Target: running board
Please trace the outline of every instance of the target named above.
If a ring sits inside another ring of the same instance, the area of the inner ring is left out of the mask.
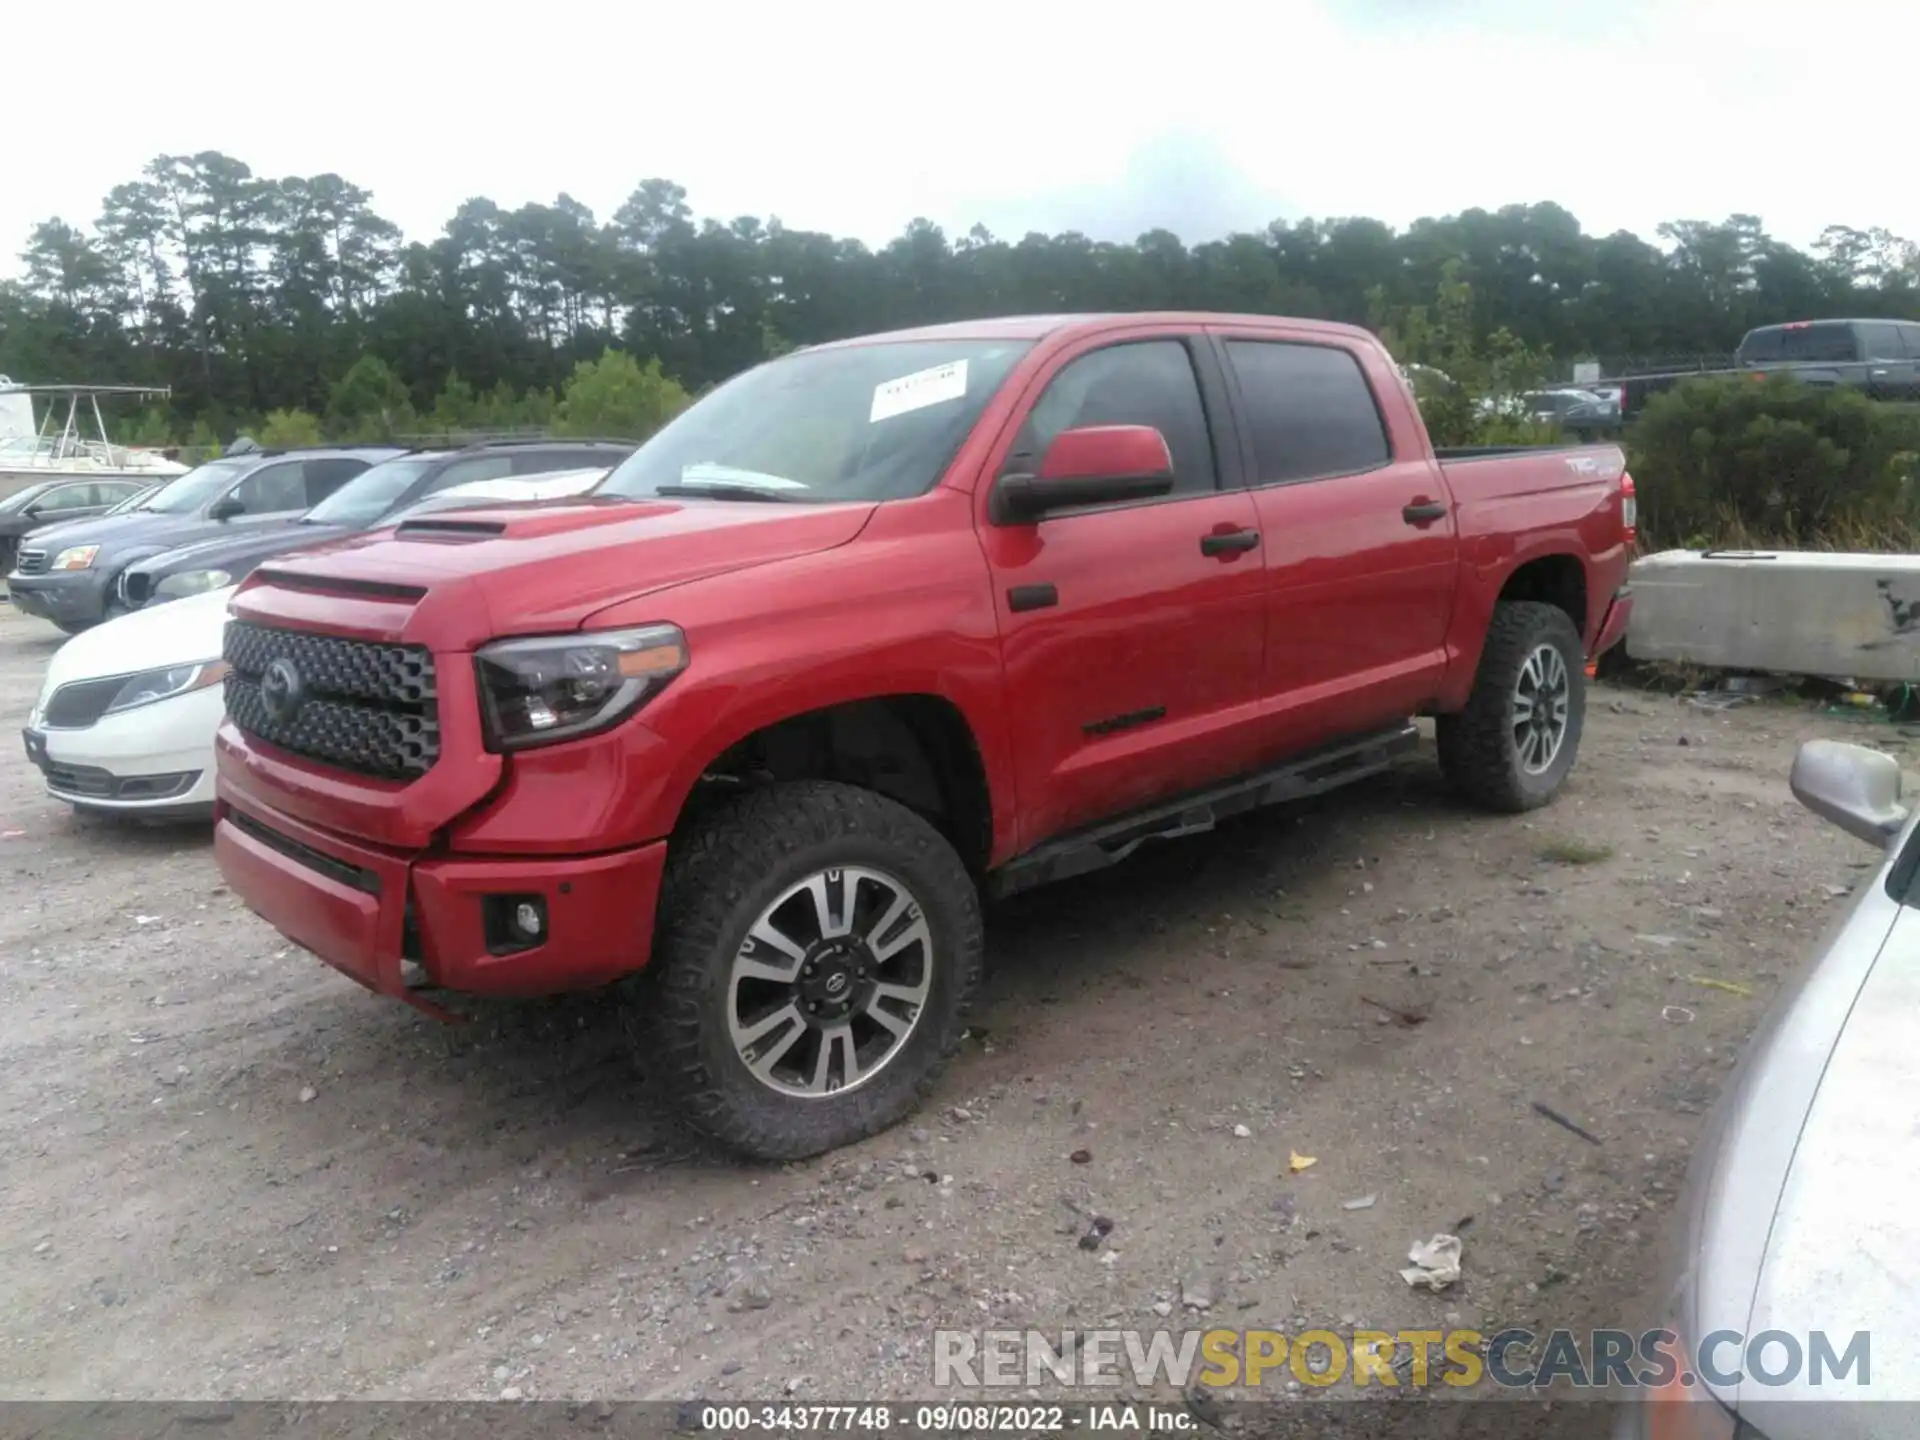
[[[998,899],[1047,883],[1094,871],[1119,863],[1148,841],[1178,838],[1211,830],[1220,819],[1253,809],[1321,794],[1388,768],[1396,758],[1418,747],[1418,731],[1410,720],[1391,729],[1313,752],[1286,764],[1048,842],[1015,859],[988,878],[987,891]]]

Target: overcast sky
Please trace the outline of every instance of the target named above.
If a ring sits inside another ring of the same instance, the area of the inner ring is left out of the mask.
[[[598,0],[452,6],[409,0],[331,0],[323,6],[175,0],[161,7],[97,0],[83,14],[47,4],[9,6],[0,30],[8,123],[0,161],[0,269],[8,273],[32,223],[51,215],[90,225],[103,195],[157,153],[223,150],[265,175],[335,171],[373,191],[375,207],[416,239],[432,239],[462,199],[483,194],[509,207],[567,192],[606,218],[644,176],[678,180],[699,215],[754,214],[881,243],[920,213],[960,232],[978,220],[1000,235],[1069,228],[1120,240],[1161,225],[1192,241],[1286,217],[1368,214],[1397,224],[1478,205],[1556,199],[1594,232],[1756,212],[1777,236],[1804,245],[1832,222],[1920,235],[1920,188],[1906,182],[1898,158],[1913,136],[1907,61],[1920,47],[1920,5],[1907,0],[1153,0],[1096,5],[1043,0],[654,6]]]

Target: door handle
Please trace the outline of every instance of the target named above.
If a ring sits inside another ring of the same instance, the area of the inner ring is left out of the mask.
[[[1207,557],[1244,552],[1256,548],[1260,541],[1259,532],[1250,528],[1235,531],[1205,535],[1200,538],[1200,552]]]
[[[1403,507],[1403,520],[1410,525],[1421,525],[1443,518],[1448,514],[1449,508],[1446,503],[1440,502],[1420,501]]]

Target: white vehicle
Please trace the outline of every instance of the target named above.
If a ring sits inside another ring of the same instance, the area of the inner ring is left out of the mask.
[[[82,811],[156,820],[205,819],[214,801],[214,735],[223,716],[226,664],[221,657],[229,600],[237,586],[230,586],[124,615],[76,635],[55,651],[25,731],[27,754],[42,771],[48,793]],[[395,521],[460,507],[564,498],[586,492],[607,475],[604,467],[542,476],[499,478],[453,487],[419,502]]]

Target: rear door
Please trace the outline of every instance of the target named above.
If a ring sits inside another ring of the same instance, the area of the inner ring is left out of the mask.
[[[1865,368],[1864,385],[1876,398],[1891,399],[1905,398],[1914,392],[1915,361],[1909,356],[1900,325],[1891,321],[1860,322],[1857,328]]]
[[[1375,391],[1399,380],[1373,347],[1349,346],[1323,333],[1221,328],[1216,331],[1245,438],[1247,472],[1266,550],[1266,632],[1264,680],[1273,743],[1281,750],[1298,750],[1405,718],[1431,699],[1445,666],[1445,641],[1456,579],[1456,528],[1446,484],[1404,405],[1394,434]]]
[[[1258,751],[1264,628],[1264,580],[1253,500],[1239,484],[1238,456],[1217,364],[1198,334],[1161,325],[1090,337],[1065,350],[1029,386],[987,473],[991,477],[1032,468],[1056,434],[1083,425],[1138,424],[1156,427],[1167,441],[1177,476],[1174,492],[1151,500],[1055,513],[1034,523],[1000,524],[991,519],[991,482],[978,487],[976,519],[995,595],[1021,812],[1023,846],[1251,768]]]

